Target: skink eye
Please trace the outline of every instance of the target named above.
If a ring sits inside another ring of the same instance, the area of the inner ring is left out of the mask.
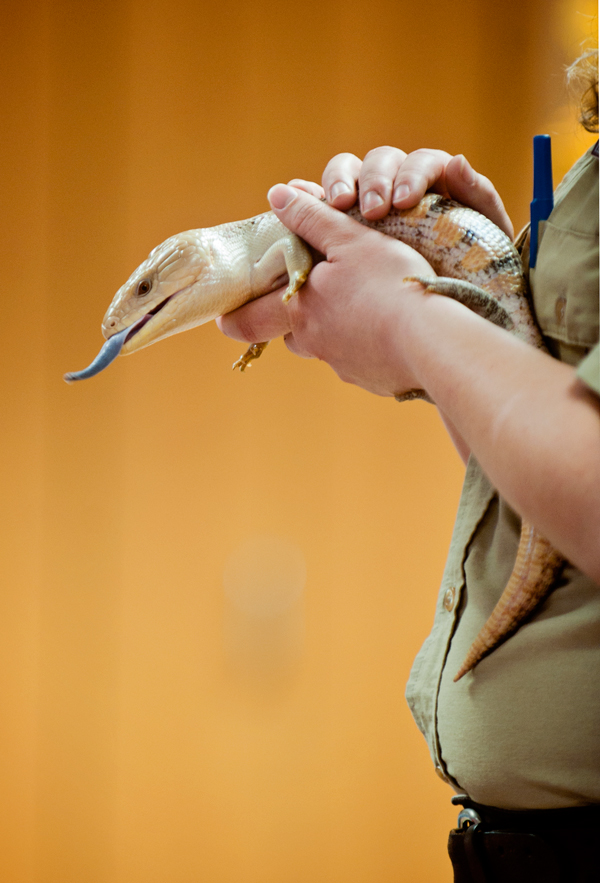
[[[144,279],[137,285],[136,295],[140,297],[146,295],[150,291],[153,283],[149,280]]]

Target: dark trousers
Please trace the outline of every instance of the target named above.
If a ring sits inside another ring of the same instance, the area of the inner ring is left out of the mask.
[[[600,883],[600,805],[551,810],[509,811],[477,804],[464,795],[459,795],[451,801],[464,807],[459,816],[458,827],[449,833],[448,849],[454,870],[454,883]]]

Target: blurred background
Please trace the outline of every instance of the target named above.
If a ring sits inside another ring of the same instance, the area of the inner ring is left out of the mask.
[[[245,376],[230,370],[243,348],[208,325],[118,361],[97,378],[69,388],[61,374],[87,366],[102,344],[100,321],[115,291],[155,245],[178,231],[236,220],[265,211],[268,186],[295,176],[318,180],[331,155],[387,144],[462,152],[496,183],[518,228],[527,221],[532,182],[531,139],[537,132],[553,134],[555,182],[594,139],[579,131],[562,72],[596,28],[596,4],[587,0],[431,0],[426,5],[396,0],[307,0],[303,3],[185,0],[6,0],[1,5],[2,311],[0,357],[2,391],[0,555],[0,879],[5,883],[377,883],[451,881],[445,843],[456,816],[450,789],[437,778],[402,695],[412,661],[430,627],[464,471],[431,407],[423,403],[400,405],[343,385],[325,364],[296,359],[277,341]]]

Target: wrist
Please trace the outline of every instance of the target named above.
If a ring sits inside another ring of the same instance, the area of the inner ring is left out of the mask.
[[[388,326],[388,344],[390,348],[390,363],[393,367],[391,395],[400,396],[411,390],[424,390],[434,402],[439,389],[438,378],[441,357],[450,327],[465,320],[465,315],[472,315],[469,310],[457,302],[445,296],[426,291],[419,282],[404,283],[400,297],[400,308],[393,323]]]

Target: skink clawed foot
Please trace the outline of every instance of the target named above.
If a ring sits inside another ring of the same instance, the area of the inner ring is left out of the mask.
[[[305,271],[297,271],[290,275],[290,280],[287,288],[282,298],[283,302],[288,303],[291,298],[297,293],[307,279],[309,272],[309,268]]]
[[[239,369],[243,373],[252,361],[260,357],[260,356],[268,344],[269,341],[252,344],[246,351],[232,366],[233,370]]]

